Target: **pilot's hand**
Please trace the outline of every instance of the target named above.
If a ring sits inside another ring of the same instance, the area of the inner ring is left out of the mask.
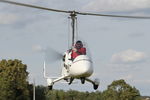
[[[75,52],[77,52],[77,49],[75,48],[71,49]]]

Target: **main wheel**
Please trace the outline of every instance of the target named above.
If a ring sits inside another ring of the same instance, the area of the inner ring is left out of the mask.
[[[52,84],[51,86],[48,86],[49,90],[52,90],[53,88]]]
[[[98,86],[100,85],[96,85],[94,84],[93,86],[94,90],[98,89]]]

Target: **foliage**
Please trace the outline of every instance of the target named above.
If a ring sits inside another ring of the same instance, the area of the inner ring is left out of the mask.
[[[60,90],[53,90],[51,91],[47,91],[46,96],[46,100],[102,100],[101,97],[101,92],[98,92],[100,91],[90,93],[88,92],[81,92],[73,90],[66,91]]]
[[[103,95],[103,100],[140,100],[140,94],[138,90],[134,87],[132,87],[123,80],[121,79],[122,80],[113,81],[112,84],[108,86],[107,90],[104,91],[102,95]]]
[[[142,100],[150,100],[150,96],[142,96],[142,98],[141,96]]]
[[[28,72],[26,71],[27,67],[24,63],[23,65],[22,62],[18,60],[3,60],[1,61],[0,62],[0,100],[27,100],[29,99],[28,95],[29,97],[29,92],[27,88],[28,84],[27,77],[28,79]]]
[[[104,92],[99,92],[99,91],[88,93],[90,92],[82,92],[71,90],[65,92],[61,90],[59,92],[58,90],[48,91],[46,94],[47,99],[45,100],[50,100],[48,99],[55,100],[141,100],[139,91],[134,87],[132,87],[123,80],[115,80],[117,81],[113,81],[108,87],[107,90],[103,91]]]
[[[34,99],[39,100],[45,100],[45,89],[47,89],[43,86],[36,86],[35,91],[36,92],[35,95],[36,98]]]
[[[44,86],[36,86],[35,91],[35,99],[37,100],[143,100],[144,98],[144,97],[141,99],[139,91],[134,87],[133,87],[128,84],[123,80],[115,80],[117,81],[113,81],[109,86],[108,84],[107,90],[106,90],[102,92],[98,91],[94,92],[81,92],[73,90],[66,91],[62,90],[51,90],[53,91],[48,90],[48,88]],[[27,80],[28,77],[27,66],[20,61],[20,60],[4,60],[0,61],[0,100],[32,100],[33,98],[33,84],[29,84]]]

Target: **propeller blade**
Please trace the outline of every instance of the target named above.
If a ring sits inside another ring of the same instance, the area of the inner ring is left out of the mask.
[[[54,62],[63,58],[63,55],[55,50],[49,47],[50,48],[46,48],[44,51],[45,55],[45,58],[46,62],[51,62],[49,63]]]
[[[0,0],[0,2],[11,4],[21,6],[33,8],[44,10],[52,11],[56,12],[69,13],[71,12],[69,11],[61,10],[48,8],[39,6],[33,5],[22,3],[12,1],[6,0]]]

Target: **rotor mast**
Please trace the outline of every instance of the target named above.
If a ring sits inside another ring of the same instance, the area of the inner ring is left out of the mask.
[[[78,19],[76,17],[77,15],[75,11],[72,11],[70,15],[71,20],[72,22],[71,21],[72,31],[72,46],[74,46],[75,40],[75,24],[78,24],[74,22],[77,22],[74,20]]]

